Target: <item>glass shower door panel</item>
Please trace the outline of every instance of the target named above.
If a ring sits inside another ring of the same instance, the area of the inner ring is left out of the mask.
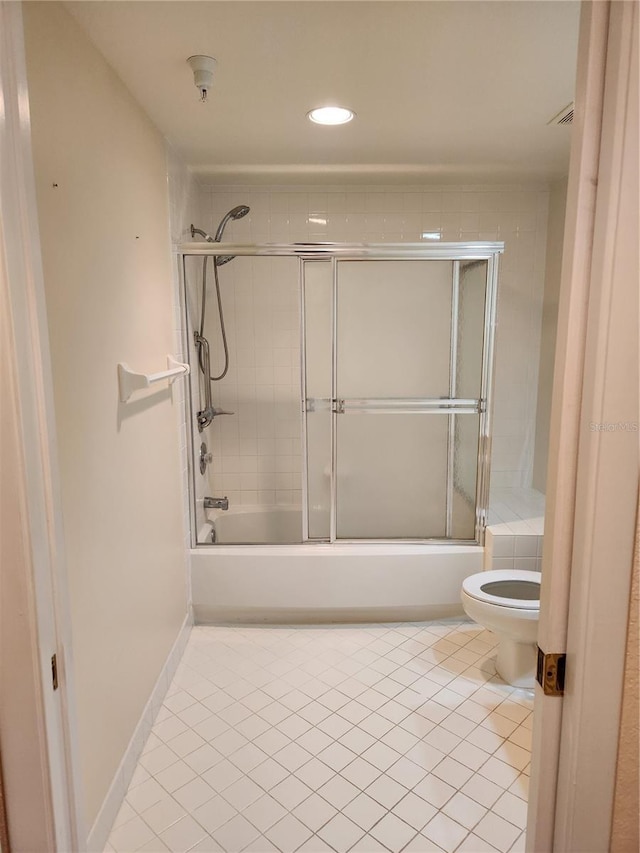
[[[480,260],[460,261],[458,285],[457,338],[456,372],[454,380],[455,395],[460,398],[479,398],[481,394],[482,368],[482,360],[485,326],[485,309],[488,261]]]
[[[308,533],[309,539],[328,539],[330,535],[331,497],[331,446],[332,329],[333,307],[333,264],[329,261],[305,261],[303,267],[304,308],[306,441],[307,465]]]
[[[476,496],[478,469],[478,452],[480,429],[480,415],[451,415],[454,420],[453,463],[451,490],[451,515],[450,536],[455,539],[471,539],[475,538],[476,512]]]
[[[415,539],[444,537],[446,528],[448,417],[444,415],[356,414],[337,416],[337,506],[336,535],[342,539]]]
[[[408,261],[367,260],[363,261],[339,261],[337,277],[337,398],[428,398],[449,396],[450,347],[451,343],[452,261],[412,260]]]

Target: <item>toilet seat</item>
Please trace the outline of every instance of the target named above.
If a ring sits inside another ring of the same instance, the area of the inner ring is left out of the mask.
[[[523,582],[533,583],[539,585],[541,581],[541,572],[522,570],[492,570],[478,573],[470,576],[465,579],[462,586],[463,592],[472,598],[495,606],[528,611],[540,609],[540,598],[530,599],[506,597],[495,595],[483,589],[488,584],[504,582],[510,582],[514,583]]]

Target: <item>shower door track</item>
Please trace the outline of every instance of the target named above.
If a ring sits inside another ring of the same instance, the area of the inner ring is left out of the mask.
[[[449,242],[435,243],[391,243],[379,244],[357,243],[333,243],[329,242],[315,243],[222,243],[197,242],[181,244],[177,249],[179,257],[190,256],[220,256],[230,254],[241,256],[258,256],[299,257],[306,260],[327,260],[333,258],[344,260],[360,260],[364,259],[377,260],[468,260],[488,261],[504,251],[504,243],[475,241],[463,243]]]
[[[195,242],[181,245],[178,250],[186,307],[186,279],[184,263],[185,256],[235,256],[299,257],[300,327],[300,378],[302,425],[302,542],[309,545],[344,544],[416,544],[483,545],[488,510],[491,443],[491,418],[497,294],[498,257],[504,250],[504,242],[367,244],[363,243],[280,243],[250,244]],[[338,262],[360,260],[439,260],[453,262],[449,398],[343,399],[337,397],[337,368],[336,347],[337,325],[337,278]],[[446,412],[448,417],[445,537],[358,539],[337,537],[337,471],[336,418],[345,414],[389,413],[432,414]],[[304,261],[332,262],[332,398],[306,398],[305,286]],[[460,261],[487,261],[480,395],[479,399],[456,399],[456,380],[457,334],[459,301]],[[308,458],[307,447],[307,411],[313,411],[317,404],[330,406],[332,419],[330,488],[331,494],[329,538],[309,538]],[[479,414],[479,427],[475,505],[475,539],[459,539],[449,536],[452,527],[453,465],[455,418],[456,414]],[[192,514],[195,519],[194,484],[191,477]]]

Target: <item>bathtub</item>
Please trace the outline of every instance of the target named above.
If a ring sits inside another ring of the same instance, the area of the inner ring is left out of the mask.
[[[209,516],[206,528],[200,531],[200,542],[216,528],[217,544],[190,549],[190,564],[194,618],[197,623],[230,622],[282,622],[412,621],[461,615],[460,591],[464,578],[482,570],[483,548],[475,545],[421,544],[333,544],[299,543],[301,526],[300,509],[284,507],[237,507],[225,513],[214,511]],[[258,545],[225,544],[243,535],[242,531],[259,531],[268,541]],[[270,525],[298,540],[297,544],[268,544]]]
[[[207,513],[207,524],[209,528],[201,532],[199,541],[210,541],[210,530],[215,530],[217,544],[246,544],[271,545],[300,543],[302,536],[302,510],[294,506],[282,506],[242,505],[226,511],[214,510]]]

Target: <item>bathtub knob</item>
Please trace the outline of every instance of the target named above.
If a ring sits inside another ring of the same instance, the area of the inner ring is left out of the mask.
[[[206,472],[207,465],[212,462],[212,453],[208,452],[206,443],[202,442],[200,447],[199,460],[199,469],[201,474],[204,475]]]

